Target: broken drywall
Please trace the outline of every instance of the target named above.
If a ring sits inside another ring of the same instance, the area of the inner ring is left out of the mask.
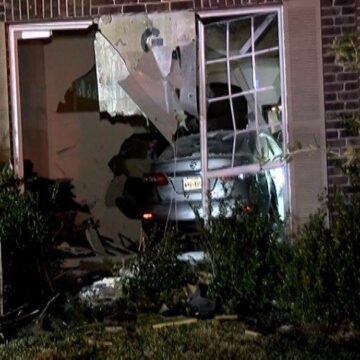
[[[125,115],[144,114],[170,142],[179,122],[186,118],[186,112],[197,117],[196,82],[196,67],[195,16],[193,12],[181,12],[146,14],[104,16],[100,18],[98,26],[101,33],[97,34],[95,42],[96,61],[99,89],[100,111],[106,111],[112,115],[118,114]]]
[[[142,112],[136,104],[119,85],[118,82],[123,80],[130,75],[125,64],[125,63],[111,44],[102,34],[98,32],[94,42],[94,46],[96,57],[96,67],[98,87],[98,95],[100,112],[107,112],[112,116],[119,114],[133,115],[142,114]]]

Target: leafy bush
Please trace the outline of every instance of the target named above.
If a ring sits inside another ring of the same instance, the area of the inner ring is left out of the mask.
[[[332,235],[334,239],[334,261],[332,266],[336,269],[336,285],[338,292],[339,307],[338,312],[338,317],[355,321],[360,326],[360,220],[360,192],[354,192],[348,200],[343,194],[338,194],[335,199],[335,210],[331,225]]]
[[[176,258],[181,249],[181,244],[182,238],[173,232],[168,232],[160,242],[150,239],[145,248],[130,262],[129,269],[133,276],[129,277],[124,289],[127,295],[128,299],[135,303],[139,310],[158,310],[160,306],[164,303],[171,305],[177,302],[179,294],[183,294],[182,288],[186,284],[187,272],[187,266]]]
[[[289,307],[294,318],[301,322],[308,322],[327,321],[332,312],[327,304],[332,302],[329,297],[336,295],[330,290],[334,284],[332,270],[329,266],[333,258],[333,245],[330,233],[326,226],[326,212],[320,211],[316,214],[311,216],[309,222],[301,228],[292,247],[291,258],[286,267],[285,280],[283,291],[283,305]]]
[[[211,218],[206,226],[200,223],[199,228],[202,244],[208,255],[211,275],[211,280],[209,286],[209,295],[218,299],[223,309],[228,312],[238,312],[242,314],[254,316],[255,312],[262,312],[271,307],[275,300],[282,272],[282,267],[279,255],[282,246],[281,241],[283,226],[278,219],[271,220],[263,215],[256,207],[249,211],[239,200],[231,209],[232,216],[228,217],[229,205],[222,204],[219,218]]]
[[[284,305],[288,305],[295,319],[300,322],[319,322],[325,324],[338,323],[347,320],[360,324],[360,224],[360,194],[354,193],[346,200],[343,195],[337,194],[330,204],[333,213],[330,228],[327,224],[325,210],[319,210],[299,232],[291,249],[291,258],[286,267],[286,277],[283,290],[283,297]]]
[[[337,37],[336,37],[333,43],[331,49],[331,53],[335,54],[335,60],[336,64],[340,65],[347,69],[353,70],[354,71],[358,71],[360,67],[359,50],[356,34],[352,33],[346,33],[342,35]]]
[[[57,264],[54,254],[55,235],[50,228],[51,214],[41,211],[37,198],[34,194],[28,191],[21,192],[19,187],[20,182],[9,167],[5,166],[1,169],[0,178],[0,236],[1,240],[6,304],[12,308],[27,302],[35,301],[49,294],[52,290],[51,273]]]
[[[347,197],[338,194],[327,204],[332,214],[329,227],[327,220],[327,209],[322,209],[310,217],[309,221],[299,229],[292,243],[287,240],[284,225],[279,219],[266,217],[254,206],[250,210],[239,201],[233,206],[222,204],[219,218],[211,217],[206,225],[198,217],[198,230],[200,238],[200,247],[207,253],[206,271],[210,274],[207,297],[217,299],[223,312],[235,312],[245,317],[257,318],[264,325],[273,325],[263,321],[283,321],[291,318],[301,324],[309,323],[334,324],[348,320],[359,326],[360,322],[360,194],[356,192]],[[187,269],[175,258],[181,249],[181,240],[175,233],[167,236],[159,243],[151,242],[144,252],[132,263],[131,269],[135,276],[129,280],[127,289],[130,298],[137,303],[139,309],[158,309],[162,302],[171,304],[187,278]]]

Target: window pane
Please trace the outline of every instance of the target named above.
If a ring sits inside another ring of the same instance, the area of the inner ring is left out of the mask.
[[[276,14],[269,14],[265,15],[254,16],[254,21],[255,51],[258,51],[278,46],[278,27],[277,18]]]
[[[276,133],[272,134],[269,128],[261,130],[258,137],[259,141],[259,161],[264,164],[273,161],[281,160],[283,154],[282,143],[282,139],[281,132]]]
[[[278,131],[281,127],[282,121],[282,116],[281,97],[280,90],[276,85],[273,89],[266,91],[261,91],[257,92],[257,113],[259,126],[269,126],[272,128],[272,132]]]
[[[277,50],[270,52],[258,55],[255,58],[256,82],[256,88],[259,89],[264,87],[273,86],[279,81],[280,71],[279,58],[279,54]]]
[[[256,114],[255,107],[255,94],[254,92],[249,94],[244,95],[245,98],[247,103],[247,116],[246,114],[247,120],[247,128],[250,129],[255,129],[257,125],[256,126],[256,121],[255,112]]]
[[[226,23],[215,23],[205,26],[205,54],[206,60],[210,60],[222,58],[226,58]]]
[[[206,66],[207,74],[207,98],[215,98],[223,96],[228,95],[228,89],[227,72],[226,61],[221,63],[212,64]],[[224,84],[221,86],[217,86],[215,87],[211,84]]]
[[[240,59],[236,60],[232,60],[230,63],[231,81],[232,85],[240,87],[242,91],[246,91],[254,89],[253,78],[253,73],[252,58],[250,57]]]
[[[239,130],[247,128],[248,117],[247,110],[247,101],[245,96],[237,96],[237,97],[220,100],[209,103],[207,111],[207,125],[208,131],[219,130],[225,130],[234,129],[231,107],[231,103],[232,103],[236,129]],[[214,97],[220,97],[228,94],[228,85],[220,83],[213,83],[209,85],[209,89]],[[232,93],[240,93],[241,89],[232,85],[231,90]]]
[[[235,120],[236,130],[243,130],[247,128],[248,124],[247,101],[245,96],[239,96],[231,99],[233,107],[234,114]]]
[[[232,56],[242,55],[251,52],[252,48],[251,33],[251,18],[250,17],[229,22],[229,55]]]
[[[276,194],[271,199],[271,208],[277,210],[277,213],[282,220],[286,219],[285,218],[285,185],[286,173],[284,167],[280,167],[278,168],[272,169],[266,172],[270,180],[270,188],[271,194]]]
[[[281,88],[278,35],[278,27],[277,12],[270,13],[260,13],[229,18],[224,17],[219,21],[205,25],[206,52],[207,98],[208,103],[207,112],[207,147],[208,170],[215,170],[224,169],[226,174],[233,173],[230,169],[234,167],[244,167],[242,171],[251,171],[255,168],[248,165],[263,165],[281,159],[283,154],[281,111]],[[278,206],[278,196],[281,186],[275,186],[275,181],[269,171],[255,174],[239,175],[260,183],[266,178],[267,194],[272,191],[276,193],[274,203]],[[226,43],[228,35],[228,50]],[[266,195],[262,198],[266,202]],[[270,207],[271,199],[267,203]],[[216,192],[211,195],[216,197]]]
[[[207,131],[226,130],[234,130],[233,124],[230,105],[230,99],[224,99],[226,100],[216,101],[209,104],[207,112]]]

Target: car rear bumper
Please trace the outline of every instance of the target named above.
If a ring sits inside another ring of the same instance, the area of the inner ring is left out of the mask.
[[[175,202],[175,201],[171,203],[167,203],[157,204],[152,206],[150,212],[154,215],[150,220],[161,222],[191,221],[195,221],[197,216],[202,219],[204,214],[201,201],[191,202]],[[223,200],[219,200],[213,199],[211,202],[211,215],[217,218],[221,212],[224,216],[229,216],[235,201],[234,199]]]

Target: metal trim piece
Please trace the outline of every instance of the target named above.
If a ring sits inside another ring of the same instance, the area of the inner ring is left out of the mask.
[[[266,12],[278,12],[281,6],[261,6],[263,7],[249,8],[234,9],[222,10],[206,10],[197,12],[197,16],[198,15],[200,19],[205,19],[209,18],[222,17],[236,16],[240,15],[255,14]]]
[[[205,58],[205,41],[204,26],[202,22],[198,20],[198,48],[199,70],[199,114],[200,130],[201,162],[202,189],[202,205],[205,223],[207,221],[209,212],[209,207],[210,205],[208,200],[209,184],[208,174],[207,143],[207,120],[206,122],[207,114],[206,89],[206,81]]]

